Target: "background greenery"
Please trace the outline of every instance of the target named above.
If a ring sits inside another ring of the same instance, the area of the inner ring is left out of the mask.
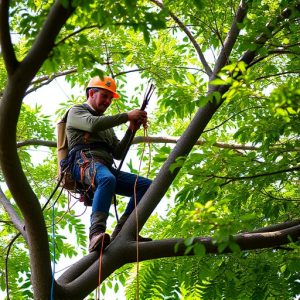
[[[292,243],[286,247],[241,252],[237,244],[231,238],[234,234],[298,218],[299,214],[300,107],[299,12],[294,9],[292,17],[276,24],[276,29],[269,33],[266,24],[274,22],[285,7],[296,7],[297,1],[267,1],[247,1],[249,6],[246,18],[238,25],[241,30],[227,63],[212,84],[217,85],[229,84],[231,88],[224,94],[216,92],[213,97],[225,100],[201,136],[201,145],[195,145],[164,200],[166,210],[156,212],[149,220],[143,230],[155,239],[186,237],[187,254],[194,252],[196,257],[167,258],[140,263],[139,282],[140,299],[295,299],[300,292],[299,273],[300,269],[299,244]],[[83,89],[90,76],[108,74],[116,78],[121,98],[109,113],[137,108],[148,80],[152,79],[156,87],[156,109],[150,116],[149,136],[178,137],[182,135],[197,110],[212,99],[206,95],[209,80],[192,42],[170,15],[171,10],[191,33],[212,68],[215,64],[238,7],[239,1],[163,1],[166,9],[162,9],[153,1],[107,1],[103,2],[91,1],[77,1],[77,8],[60,34],[52,53],[40,70],[28,93],[40,88],[48,81],[69,71],[64,79],[72,86],[79,85]],[[5,291],[9,283],[9,299],[29,299],[33,297],[30,281],[30,272],[27,246],[22,237],[18,238],[10,249],[8,245],[17,232],[2,207],[0,211],[1,290]],[[68,197],[64,193],[55,206],[55,261],[86,254],[87,239],[84,224],[73,209],[68,209]],[[14,47],[20,60],[25,56],[48,13],[53,1],[11,1],[10,24],[14,39]],[[42,206],[56,185],[56,149],[49,147],[49,154],[43,162],[35,163],[31,145],[18,149],[24,171]],[[41,112],[41,108],[23,104],[19,118],[17,136],[19,142],[33,139],[48,141],[55,141],[55,126],[51,118]],[[101,285],[103,295],[109,287],[116,292],[124,285],[127,299],[134,299],[136,292],[136,266],[125,265]],[[175,144],[163,142],[151,144],[151,153],[146,151],[142,173],[153,179]],[[233,254],[206,255],[204,247],[192,245],[192,236],[212,236],[221,253],[228,245]],[[250,67],[239,61],[244,51],[255,48],[255,38],[265,32],[270,35]],[[57,107],[57,118],[71,105],[83,101],[83,95],[75,95]],[[49,232],[49,243],[52,244],[52,210],[46,208],[44,215]],[[0,63],[0,87],[2,92],[6,84],[6,71],[1,56]],[[1,175],[1,186],[10,200],[14,203]],[[139,158],[143,148],[141,144],[134,147]],[[132,82],[131,72],[137,73],[138,82]],[[138,164],[136,160],[129,168],[136,171]],[[4,281],[6,265],[8,269],[8,282]],[[136,86],[133,97],[127,90]],[[148,163],[151,156],[151,167],[148,175]],[[121,198],[120,211],[125,208]],[[73,239],[67,239],[65,232]],[[182,165],[180,158],[177,165]]]

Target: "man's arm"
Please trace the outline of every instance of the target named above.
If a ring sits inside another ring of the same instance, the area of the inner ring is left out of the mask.
[[[144,111],[138,110],[134,110],[128,113],[128,118],[130,122],[128,129],[125,134],[122,140],[121,139],[120,143],[114,135],[115,145],[113,148],[113,157],[116,159],[121,160],[123,157],[127,148],[131,138],[140,127],[142,124],[146,129],[147,125],[147,113]]]
[[[115,159],[120,160],[122,159],[125,152],[130,141],[131,135],[133,134],[132,130],[128,129],[127,130],[122,140],[120,142],[117,138],[114,133],[114,144],[112,154],[114,158]]]
[[[123,113],[110,116],[105,116],[103,115],[99,116],[95,116],[90,113],[87,109],[82,106],[75,106],[70,109],[68,117],[67,126],[88,132],[95,132],[104,130],[126,123],[129,119],[127,113]]]

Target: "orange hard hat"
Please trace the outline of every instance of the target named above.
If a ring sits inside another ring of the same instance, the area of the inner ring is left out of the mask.
[[[107,90],[112,92],[113,94],[113,98],[118,98],[120,97],[118,93],[116,93],[116,84],[114,79],[110,77],[104,77],[103,80],[98,76],[91,79],[87,87],[87,91],[90,88],[98,88]]]

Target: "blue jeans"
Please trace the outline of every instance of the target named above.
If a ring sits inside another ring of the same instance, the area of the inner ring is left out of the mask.
[[[86,170],[85,174],[88,172],[95,174],[94,180],[95,190],[93,198],[92,207],[92,212],[103,212],[108,213],[111,205],[114,194],[125,196],[130,198],[125,211],[125,214],[128,215],[133,211],[135,207],[134,190],[135,182],[137,177],[138,176],[127,172],[120,171],[117,175],[117,170],[113,168],[109,168],[103,164],[96,161]],[[136,185],[136,199],[137,205],[149,187],[152,181],[146,178],[139,176]],[[75,180],[80,182],[80,168],[78,164],[74,163],[73,172],[73,176]],[[88,176],[86,174],[85,178],[87,180]]]

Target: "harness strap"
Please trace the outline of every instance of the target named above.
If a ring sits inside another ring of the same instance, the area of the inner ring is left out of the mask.
[[[80,165],[80,174],[81,182],[84,183],[85,173],[87,169],[90,165],[91,161],[86,157],[85,153],[81,151],[81,157],[83,160],[83,161]],[[94,187],[94,182],[93,182],[94,180],[89,181],[91,182],[92,188]]]
[[[64,159],[60,162],[62,172],[63,171],[64,171],[71,167],[73,164],[74,163],[77,151],[86,150],[91,150],[99,148],[105,149],[107,152],[111,152],[111,147],[105,143],[101,142],[94,142],[96,143],[84,144],[79,144],[74,146],[69,152],[66,158]]]

